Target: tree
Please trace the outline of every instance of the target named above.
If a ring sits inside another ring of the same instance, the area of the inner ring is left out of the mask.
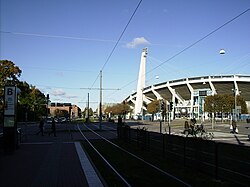
[[[86,106],[82,113],[83,117],[87,117],[87,111],[89,112],[89,116],[93,116],[93,109],[91,108],[89,108],[89,111],[87,107]]]
[[[14,66],[16,65],[12,62],[7,60],[0,60],[0,95],[0,121],[2,121],[1,116],[1,115],[3,112],[3,100],[4,90],[4,86],[9,85],[17,85],[19,81],[18,78],[19,77],[21,76],[21,71],[18,66]]]
[[[0,73],[1,71],[0,78],[0,87],[4,88],[3,87],[8,84],[11,85],[17,85],[19,81],[18,78],[19,77],[20,77],[22,72],[18,66],[14,66],[16,65],[11,61],[5,60],[0,60]]]
[[[237,106],[241,106],[241,113],[243,114],[247,114],[248,112],[248,111],[245,99],[243,97],[239,96],[236,97],[237,102]]]
[[[24,120],[23,116],[26,115],[23,113],[27,112],[29,121],[30,120],[37,120],[42,116],[46,116],[46,104],[47,104],[45,95],[38,89],[34,86],[30,85],[26,82],[19,82],[18,87],[21,91],[19,97],[18,111],[19,121],[20,119]]]
[[[147,105],[147,112],[151,114],[152,114],[152,120],[154,120],[154,114],[160,111],[160,103],[159,105],[160,101],[161,100],[155,100],[153,101]]]
[[[56,109],[55,112],[55,116],[60,117],[65,117],[69,115],[67,114],[69,114],[67,110],[60,109]]]
[[[116,104],[112,106],[108,106],[105,110],[104,112],[107,113],[111,113],[115,115],[124,115],[131,111],[130,106],[128,104],[124,103],[118,103],[120,104]]]
[[[204,110],[205,112],[214,113],[232,113],[232,109],[236,108],[235,107],[235,98],[233,95],[225,94],[216,94],[218,95],[211,96],[207,96],[205,99]],[[241,106],[241,113],[245,114],[248,112],[245,100],[240,96],[238,95],[236,98],[236,102],[237,106]]]
[[[18,121],[23,120],[24,122],[26,114],[28,114],[28,120],[36,120],[41,116],[45,116],[46,114],[46,99],[44,94],[38,89],[34,86],[30,85],[26,82],[19,81],[19,77],[20,77],[22,72],[20,68],[13,63],[12,61],[6,60],[0,60],[0,111],[0,115],[3,111],[3,104],[4,86],[7,85],[13,85],[18,87],[21,91],[19,95],[18,96],[17,117]]]

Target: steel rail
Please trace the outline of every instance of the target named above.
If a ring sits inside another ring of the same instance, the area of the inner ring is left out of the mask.
[[[123,175],[119,174],[119,172],[106,160],[102,155],[93,145],[86,137],[82,132],[81,129],[80,129],[78,124],[77,123],[77,127],[79,131],[83,137],[92,148],[103,160],[113,171],[113,173],[114,171],[116,175],[120,177],[119,178],[129,187],[133,187],[121,176]],[[93,131],[93,130],[89,128],[85,125],[85,127],[91,131]]]
[[[191,185],[187,183],[173,175],[153,165],[132,153],[119,146],[115,144],[109,140],[100,135],[88,127],[84,124],[85,127],[92,132],[98,136],[102,139],[106,141],[114,146],[119,149],[130,155],[144,163],[151,167],[160,172],[177,181],[185,186],[191,187]]]

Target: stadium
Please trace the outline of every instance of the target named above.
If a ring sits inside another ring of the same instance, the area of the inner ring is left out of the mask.
[[[146,87],[142,89],[142,102],[147,104],[155,100],[164,99],[167,103],[173,102],[174,109],[171,116],[175,118],[179,118],[184,111],[186,116],[193,117],[199,119],[203,117],[207,118],[204,112],[204,100],[206,96],[218,94],[231,94],[235,96],[238,95],[242,96],[245,100],[247,105],[248,111],[250,111],[250,75],[223,75],[217,76],[208,76],[192,77],[168,81]],[[132,109],[136,109],[136,101],[138,96],[137,91],[126,98],[125,101],[130,105]],[[143,112],[139,113],[134,112],[134,115],[142,115],[146,108],[142,103],[140,110]]]

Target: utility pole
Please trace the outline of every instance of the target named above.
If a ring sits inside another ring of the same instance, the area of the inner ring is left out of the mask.
[[[99,129],[102,130],[102,69],[100,72],[100,100],[99,113],[100,117],[99,115]]]
[[[88,96],[87,109],[87,125],[89,122],[89,94],[88,92]]]
[[[49,101],[50,97],[49,99],[49,94],[47,92],[46,99],[46,124],[48,120],[48,107]]]
[[[105,90],[119,90],[121,89],[107,88],[102,88],[102,69],[100,72],[100,87],[98,88],[81,88],[79,89],[90,90],[100,90],[100,95],[99,110],[99,128],[101,131],[102,127],[102,91]]]

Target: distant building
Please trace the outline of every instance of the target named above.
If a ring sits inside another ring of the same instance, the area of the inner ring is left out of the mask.
[[[49,107],[48,105],[49,111],[49,115],[54,116],[56,116],[56,110],[66,111],[64,112],[66,113],[64,117],[69,117],[71,119],[76,118],[80,118],[81,116],[81,110],[77,105],[73,105],[70,103],[51,103]]]

